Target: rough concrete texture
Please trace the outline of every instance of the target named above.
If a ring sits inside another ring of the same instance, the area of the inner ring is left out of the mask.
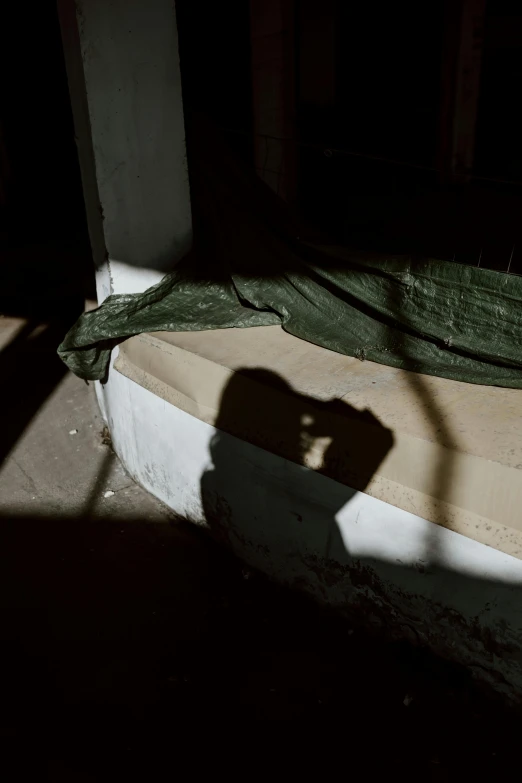
[[[299,752],[286,740],[277,760],[290,759],[294,776],[304,762],[309,774],[318,748],[321,758],[315,774],[326,775],[332,763],[370,780],[397,772],[402,780],[444,781],[504,776],[516,761],[519,721],[475,691],[465,672],[447,666],[413,648],[383,644],[247,570],[198,531],[172,519],[169,512],[129,480],[101,436],[103,428],[91,387],[65,373],[54,353],[60,325],[43,326],[0,317],[0,374],[3,392],[0,486],[0,641],[2,649],[0,731],[4,780],[90,781],[127,779],[154,780],[181,773],[180,766],[188,760],[192,776],[199,765],[229,770],[245,742],[257,746],[241,773],[266,761],[272,766],[276,743],[263,743],[257,730],[260,722],[283,721],[283,726],[314,727],[313,742]],[[210,737],[221,740],[221,756],[208,751]]]
[[[0,498],[0,513],[5,514],[11,511],[47,515],[130,517],[137,516],[159,521],[168,519],[170,513],[129,478],[112,451],[95,399],[94,389],[70,374],[64,374],[31,419],[0,470],[0,479],[3,489]],[[0,337],[15,328],[19,319],[0,319]],[[25,407],[25,391],[19,388],[18,406]],[[39,383],[35,377],[27,383]],[[12,408],[8,415],[17,417]]]

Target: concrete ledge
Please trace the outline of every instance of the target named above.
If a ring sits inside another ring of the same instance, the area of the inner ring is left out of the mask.
[[[294,338],[279,327],[261,327],[253,329],[230,329],[207,332],[165,333],[135,336],[122,345],[115,366],[118,371],[185,412],[253,444],[322,473],[346,485],[518,558],[522,558],[522,427],[522,391],[470,385],[406,372],[343,356]],[[291,415],[297,399],[303,421],[301,434],[306,442],[296,447],[295,416]],[[223,393],[234,377],[234,396],[224,404]]]
[[[115,448],[130,476],[180,516],[206,528],[250,566],[367,626],[394,638],[425,645],[438,654],[465,664],[477,679],[517,703],[522,699],[522,561],[348,486],[222,430],[170,403],[120,372],[111,372],[107,386],[98,389]],[[290,407],[294,423],[308,416],[301,405],[304,397],[297,396]],[[239,375],[231,373],[221,402],[218,423]],[[179,393],[178,402],[188,401],[187,387]],[[163,382],[147,375],[159,391]],[[146,352],[161,358],[161,352]]]

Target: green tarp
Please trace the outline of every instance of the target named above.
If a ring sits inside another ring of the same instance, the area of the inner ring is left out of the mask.
[[[314,247],[300,240],[281,203],[260,181],[241,168],[208,133],[199,142],[191,169],[192,196],[196,215],[196,238],[193,252],[160,283],[142,294],[110,296],[98,309],[84,314],[67,334],[58,353],[72,371],[84,379],[105,379],[112,347],[126,337],[144,332],[198,330],[279,324],[291,334],[337,352],[412,371],[474,383],[522,388],[522,278],[447,262],[352,252],[335,248]]]

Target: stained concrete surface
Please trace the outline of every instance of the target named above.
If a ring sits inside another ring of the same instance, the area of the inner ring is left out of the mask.
[[[20,433],[0,471],[0,479],[3,489],[0,498],[0,512],[3,516],[11,511],[47,515],[130,517],[137,516],[158,521],[168,519],[168,512],[129,478],[107,444],[107,433],[102,433],[104,424],[96,404],[93,386],[88,386],[70,373],[61,372],[60,361],[48,352],[48,341],[43,344],[43,357],[35,343],[44,338],[49,330],[57,336],[57,330],[30,322],[30,332],[24,333],[20,347],[8,342],[8,335],[15,338],[27,324],[26,320],[4,317],[0,319],[0,344],[7,342],[5,349],[15,348],[16,364],[26,362],[25,367],[13,368],[4,382],[16,390],[16,400],[11,394],[10,407],[3,412],[8,424],[22,420],[31,394],[50,376],[57,384],[42,391],[40,407],[33,411],[24,431]],[[35,353],[39,354],[37,367],[31,366]],[[43,373],[43,380],[33,374],[36,368]],[[18,382],[22,368],[26,384]],[[47,359],[50,367],[42,366]]]
[[[112,452],[91,387],[65,372],[54,352],[63,323],[42,324],[0,317],[0,376],[3,392],[0,488],[0,642],[3,653],[0,671],[0,732],[4,780],[29,779],[27,774],[54,781],[121,780],[131,776],[154,781],[182,773],[187,761],[192,775],[202,764],[214,774],[231,772],[246,745],[255,749],[241,767],[243,776],[261,774],[260,767],[278,752],[280,764],[264,774],[274,775],[285,756],[294,776],[304,765],[309,774],[328,775],[331,767],[370,778],[397,773],[404,780],[484,779],[505,774],[515,765],[520,720],[476,690],[466,673],[413,649],[390,644],[370,636],[250,572],[201,533],[182,522],[130,480]],[[261,739],[260,723],[278,724],[282,743]],[[289,726],[313,733],[295,746],[287,734]],[[218,756],[207,748],[217,737],[222,744]]]

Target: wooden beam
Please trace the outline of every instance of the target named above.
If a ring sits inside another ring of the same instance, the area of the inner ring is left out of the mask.
[[[473,167],[477,113],[480,85],[480,78],[484,33],[484,21],[486,0],[446,0],[445,33],[442,72],[440,126],[437,166],[442,180],[448,182],[466,182],[469,178]]]
[[[298,6],[299,100],[304,106],[330,110],[334,105],[336,94],[336,20],[337,0],[300,0]]]
[[[9,158],[2,128],[2,125],[0,121],[0,207],[6,207],[8,202],[8,194],[9,172],[10,168],[9,163]]]
[[[296,195],[295,105],[295,0],[250,0],[251,21],[252,77],[255,167],[259,176],[282,198],[290,203],[294,203]]]

